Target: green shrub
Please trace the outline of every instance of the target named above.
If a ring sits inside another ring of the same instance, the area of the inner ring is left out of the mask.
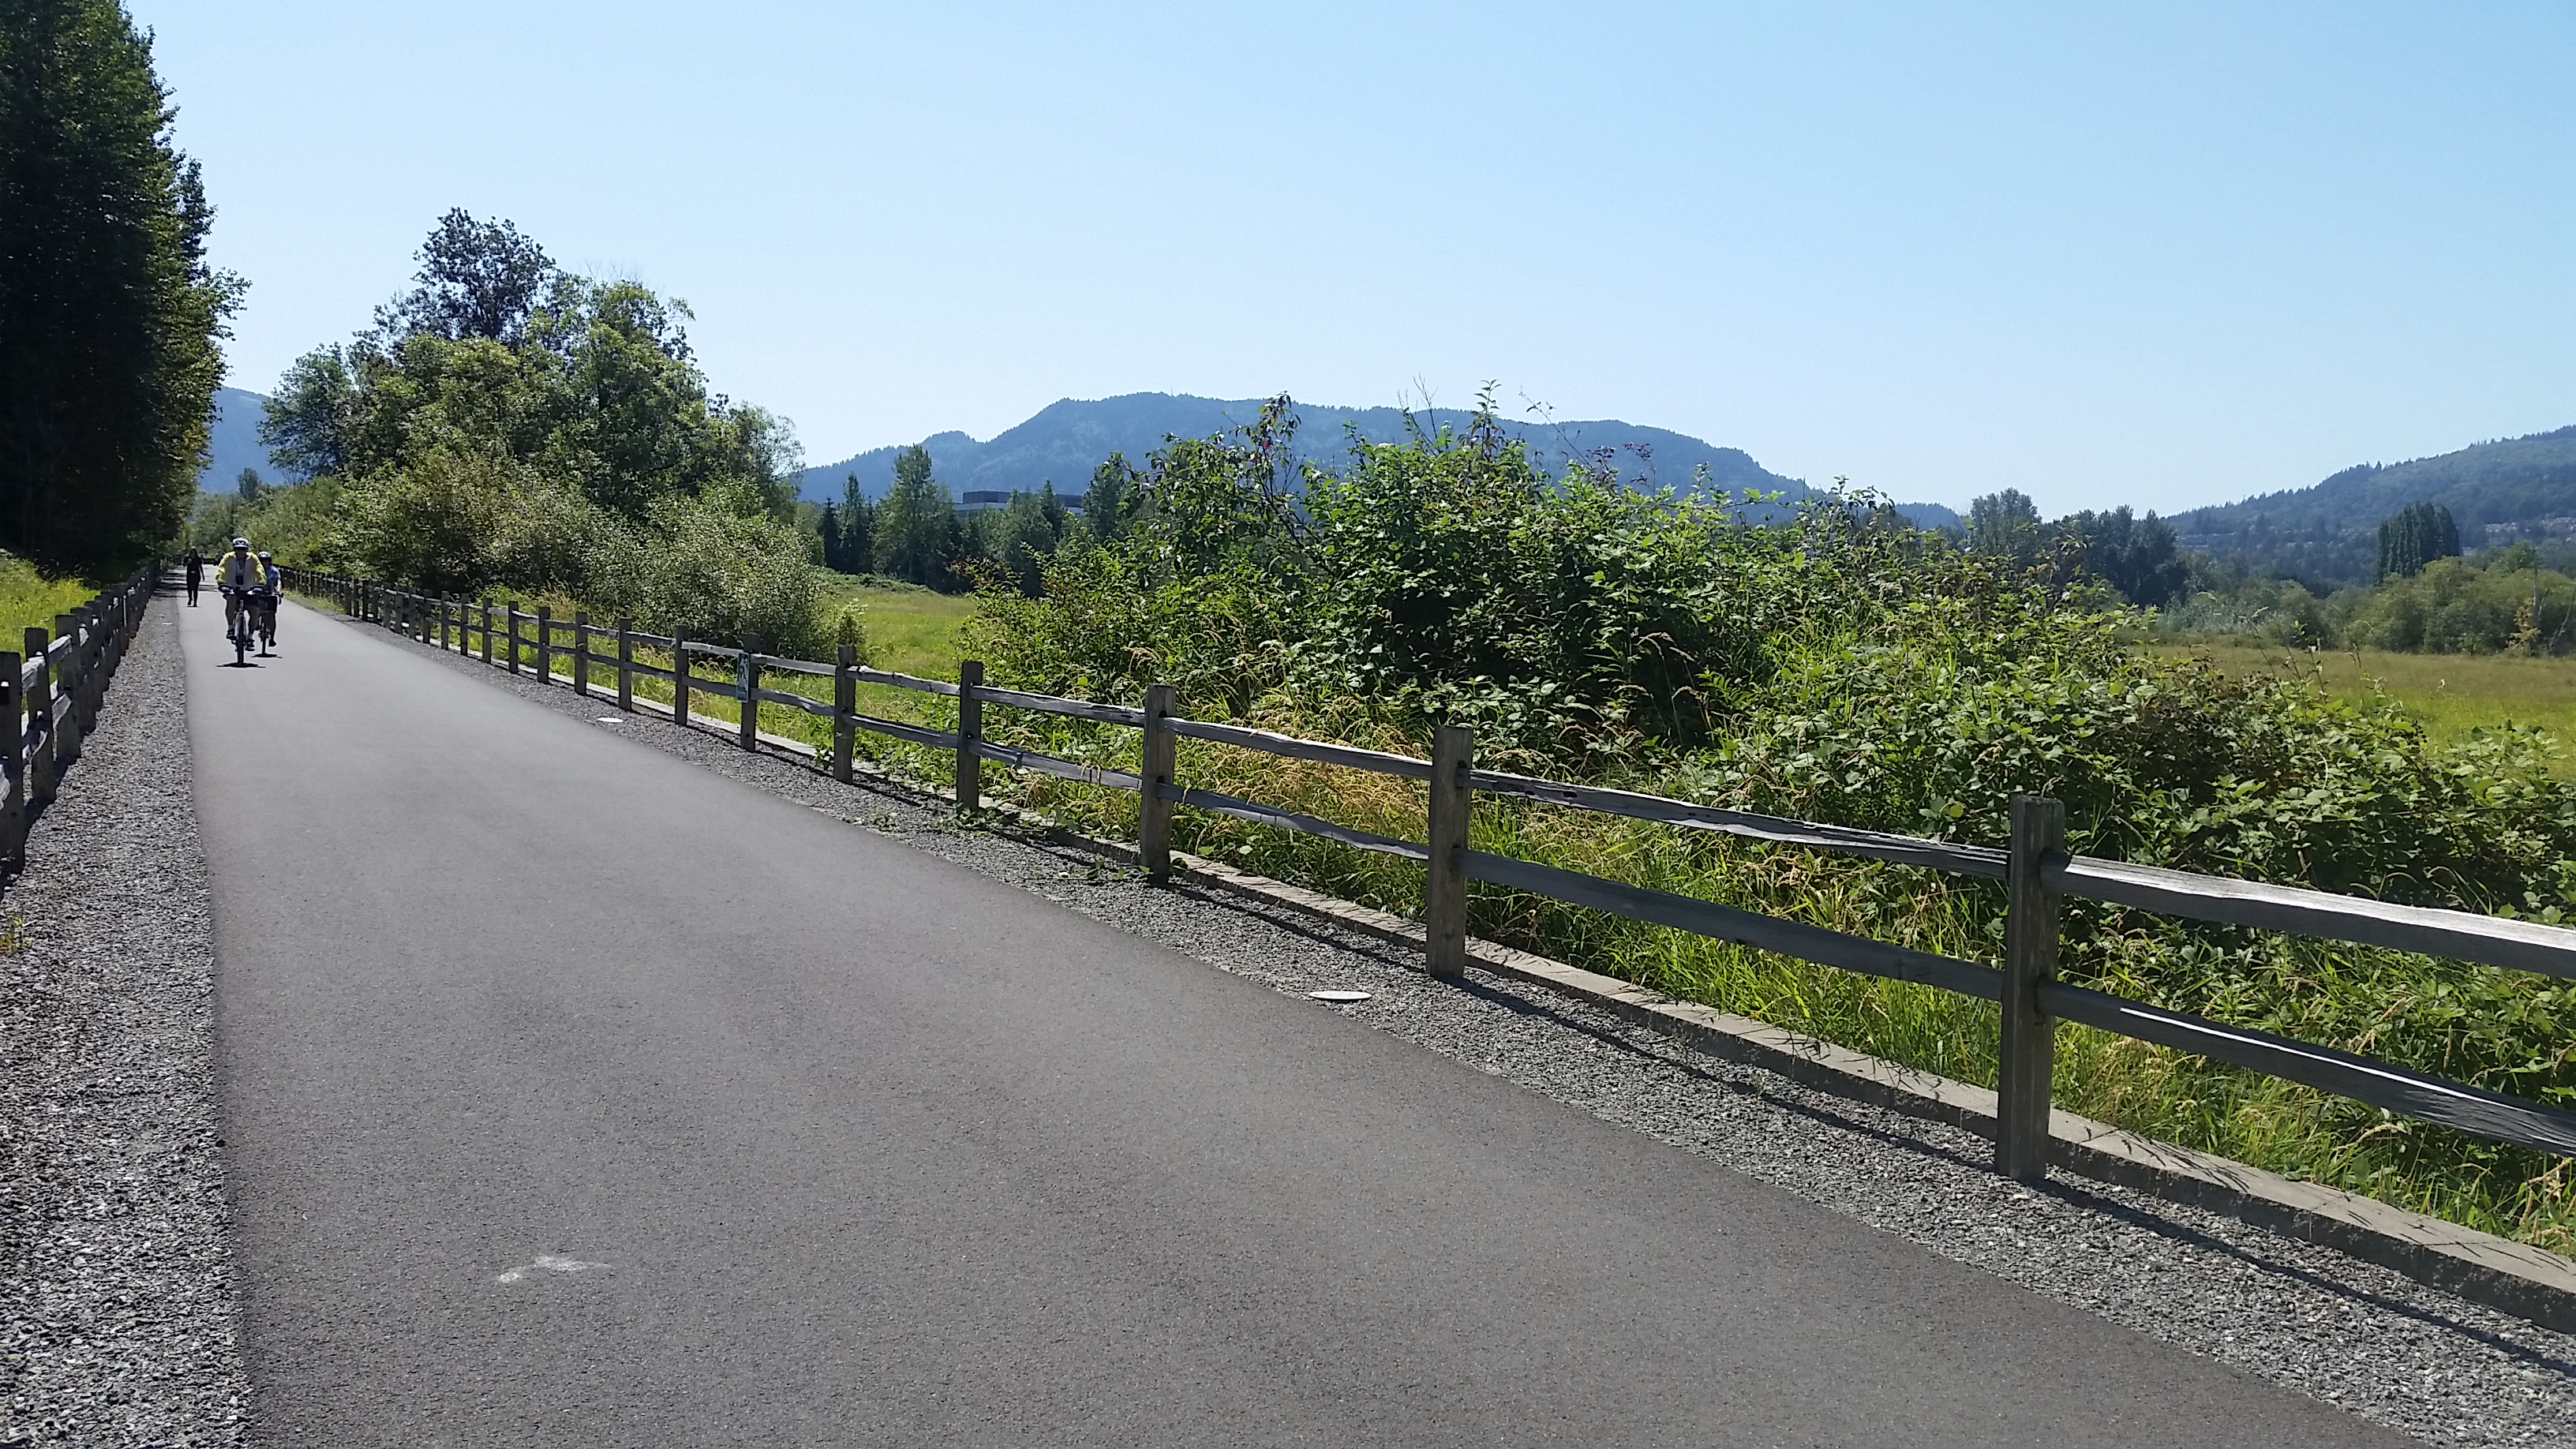
[[[627,605],[643,628],[732,646],[756,634],[767,651],[811,656],[823,648],[816,615],[818,582],[801,534],[793,525],[768,515],[739,513],[724,500],[710,501],[681,497],[656,504],[640,546],[641,562],[627,579],[596,579],[591,596],[596,602]]]

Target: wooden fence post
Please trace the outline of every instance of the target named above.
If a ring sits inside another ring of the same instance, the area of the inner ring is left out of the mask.
[[[505,619],[507,632],[505,641],[507,658],[506,667],[514,676],[520,672],[520,649],[521,637],[519,629],[520,612],[516,609],[515,599],[505,600]]]
[[[6,800],[0,800],[0,865],[16,868],[24,865],[26,836],[25,723],[20,686],[23,660],[18,653],[0,651],[0,721],[6,721],[5,733],[0,735],[0,773],[5,773]]]
[[[1172,801],[1162,797],[1161,790],[1173,783],[1176,765],[1176,738],[1166,723],[1174,713],[1175,692],[1168,684],[1150,684],[1144,693],[1141,759],[1140,817],[1138,842],[1139,860],[1153,882],[1169,881],[1171,870]]]
[[[1465,777],[1472,766],[1473,734],[1467,729],[1444,725],[1435,728],[1428,804],[1426,881],[1424,901],[1427,971],[1436,978],[1463,980],[1466,966],[1466,879],[1463,860],[1473,799]]]
[[[2043,870],[2067,850],[2063,803],[2051,798],[2021,795],[2011,800],[2007,938],[2002,985],[1996,1171],[2023,1182],[2044,1181],[2049,1158],[2054,1022],[2039,1006],[2040,986],[2056,977],[2060,930],[2058,894],[2045,885]]]
[[[591,653],[590,646],[590,628],[586,612],[577,610],[573,619],[574,645],[574,689],[577,696],[589,697]]]
[[[631,713],[633,709],[632,684],[632,655],[631,618],[620,615],[616,623],[618,651],[617,692],[618,707],[623,712]]]
[[[535,611],[536,651],[536,675],[539,683],[552,684],[551,636],[552,622],[550,605],[541,602]]]
[[[675,724],[685,728],[689,723],[689,669],[685,649],[685,638],[675,627],[673,635],[673,678],[674,694],[672,719]]]
[[[959,696],[954,798],[958,811],[969,812],[981,809],[980,788],[981,757],[975,748],[981,738],[981,702],[973,693],[984,682],[982,661],[964,660],[959,665]]]
[[[29,804],[37,808],[51,801],[55,793],[56,765],[53,748],[54,724],[49,680],[52,666],[48,656],[49,637],[43,628],[31,626],[24,629],[24,645],[33,676],[28,685],[26,727],[35,737],[29,748]]]
[[[838,781],[845,784],[852,782],[852,761],[854,738],[856,648],[853,644],[844,643],[839,646],[834,677],[834,711],[832,719],[832,775]]]
[[[79,698],[80,688],[78,622],[72,614],[57,614],[54,620],[55,639],[62,641],[60,653],[55,662],[55,696],[62,701],[61,721],[54,731],[53,749],[57,779],[67,766],[80,758],[82,727]]]
[[[481,661],[488,666],[493,662],[493,643],[491,605],[487,595],[479,602]]]
[[[73,616],[75,633],[74,652],[77,656],[77,689],[73,704],[82,737],[94,729],[103,693],[104,635],[101,609],[93,602],[80,607]]]
[[[746,751],[756,749],[758,708],[757,693],[760,677],[757,653],[760,641],[756,634],[746,633],[743,637],[738,673],[741,707],[739,717],[739,745]]]

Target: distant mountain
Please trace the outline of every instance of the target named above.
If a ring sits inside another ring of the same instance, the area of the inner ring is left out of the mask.
[[[2377,523],[2415,500],[2434,502],[2450,509],[2467,551],[2524,538],[2576,538],[2576,425],[2392,465],[2365,464],[2344,470],[2313,486],[2173,515],[2170,520],[2183,547],[2238,561],[2256,572],[2283,575],[2320,587],[2369,582],[2376,558]]]
[[[274,467],[257,435],[266,399],[262,395],[224,386],[215,393],[215,416],[210,432],[210,460],[198,477],[197,486],[202,491],[229,492],[236,488],[239,475],[244,468],[256,469],[263,482],[272,485],[300,480]]]
[[[985,442],[952,430],[924,439],[936,476],[955,495],[1033,491],[1049,481],[1066,497],[1081,494],[1095,468],[1115,450],[1139,465],[1169,437],[1204,437],[1246,424],[1257,417],[1261,402],[1142,392],[1098,401],[1061,400]],[[1711,485],[1722,492],[1777,491],[1793,502],[1810,493],[1805,482],[1771,473],[1743,452],[1674,432],[1612,420],[1559,423],[1505,423],[1552,472],[1570,458],[1612,448],[1622,477],[1645,486],[1692,487],[1696,469],[1705,464]],[[1302,459],[1333,467],[1346,459],[1348,430],[1377,443],[1405,437],[1406,415],[1392,407],[1357,409],[1300,403],[1295,448]],[[841,498],[845,478],[855,474],[865,495],[879,498],[889,489],[898,446],[886,446],[802,473],[801,495],[820,502]],[[1922,526],[1956,525],[1957,514],[1938,505],[1900,505]],[[1468,415],[1452,408],[1414,414],[1422,427],[1463,426]]]

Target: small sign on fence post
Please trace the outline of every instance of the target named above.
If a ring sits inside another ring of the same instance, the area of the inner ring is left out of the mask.
[[[954,796],[957,809],[962,813],[980,810],[981,757],[976,748],[981,736],[981,701],[973,692],[983,684],[983,665],[981,661],[960,661]]]
[[[673,633],[672,668],[674,694],[672,716],[673,722],[685,729],[689,724],[689,668],[683,635],[675,628]]]
[[[2008,914],[2001,1002],[1996,1163],[1998,1173],[2025,1182],[2044,1181],[2048,1160],[2054,1021],[2040,1006],[2041,985],[2056,978],[2060,928],[2060,896],[2046,885],[2043,872],[2052,859],[2066,852],[2065,813],[2060,800],[2019,794],[2010,803],[2010,851],[2007,864]]]
[[[838,782],[851,783],[855,728],[852,717],[855,712],[856,646],[845,642],[839,646],[835,669],[834,708],[832,724],[832,775]]]
[[[627,616],[619,616],[616,623],[618,657],[617,680],[617,694],[618,706],[621,711],[631,713],[633,709],[632,686],[632,654],[631,621]]]
[[[1167,881],[1170,876],[1172,802],[1161,793],[1174,782],[1177,740],[1167,724],[1174,713],[1174,691],[1168,684],[1150,684],[1144,693],[1140,775],[1139,861],[1153,882]]]
[[[1426,878],[1424,904],[1427,973],[1439,979],[1463,980],[1466,963],[1466,880],[1464,862],[1472,800],[1466,777],[1472,766],[1473,734],[1464,728],[1444,725],[1435,728],[1428,801]]]
[[[516,609],[515,600],[505,600],[505,619],[506,631],[505,646],[507,671],[514,675],[520,673],[520,654],[521,636],[519,628],[520,611]]]
[[[54,621],[54,636],[63,643],[58,655],[54,656],[55,694],[65,703],[59,725],[50,732],[53,736],[54,773],[58,781],[63,768],[79,758],[83,731],[80,698],[81,681],[79,668],[77,622],[72,614],[56,614]],[[52,653],[50,640],[47,652]]]
[[[760,670],[757,651],[761,642],[756,634],[747,633],[743,638],[738,671],[738,686],[740,691],[739,742],[741,748],[747,751],[756,749]]]
[[[577,696],[589,697],[591,652],[590,647],[590,631],[586,611],[577,610],[573,618],[574,648],[574,688]]]
[[[56,763],[53,751],[54,731],[50,684],[51,663],[48,657],[49,636],[42,627],[30,626],[24,629],[23,640],[32,675],[28,684],[26,704],[26,726],[33,739],[28,756],[28,802],[33,807],[50,802],[55,793]]]

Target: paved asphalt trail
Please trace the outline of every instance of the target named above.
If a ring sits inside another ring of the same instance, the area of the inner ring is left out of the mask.
[[[469,681],[321,615],[289,607],[280,658],[233,669],[214,608],[184,614],[197,799],[216,889],[218,1044],[257,1443],[276,1446],[1035,1444],[1202,1445],[2394,1445],[2407,1440],[1942,1259],[1682,1151],[1580,1114],[1307,1002],[1209,968],[951,864]]]

